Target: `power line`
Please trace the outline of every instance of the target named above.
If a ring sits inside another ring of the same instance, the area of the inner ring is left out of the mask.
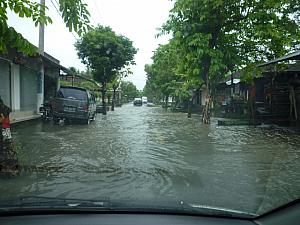
[[[90,14],[90,16],[89,16],[95,25],[97,25],[97,23],[94,17]],[[86,4],[86,1],[85,2]]]
[[[56,10],[59,15],[61,16],[59,11],[56,6],[52,0],[50,0],[52,4]]]
[[[59,4],[57,0],[54,1],[58,4],[56,5],[59,6]],[[52,1],[53,0],[51,0],[51,1]]]
[[[96,13],[98,14],[100,21],[102,21],[102,23],[105,23],[103,17],[102,17],[99,9],[97,3],[96,5],[96,1],[93,1],[96,9]]]
[[[52,0],[51,1],[54,6],[56,10],[62,19],[62,16],[60,12],[57,8],[53,3]],[[71,33],[76,40],[77,40],[77,39],[73,32],[71,32]],[[54,1],[57,3],[57,6],[59,6],[59,3],[57,1],[57,0]]]
[[[52,0],[50,0],[52,4],[61,18],[62,18],[62,16],[60,12],[57,7]],[[71,33],[76,40],[77,40],[77,39],[73,32],[71,32]],[[58,4],[57,0],[54,1],[57,3],[58,7],[59,6],[59,2]]]

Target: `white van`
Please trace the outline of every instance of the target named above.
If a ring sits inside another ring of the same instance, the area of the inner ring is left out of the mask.
[[[147,104],[147,97],[143,96],[142,98],[142,102],[143,104]]]

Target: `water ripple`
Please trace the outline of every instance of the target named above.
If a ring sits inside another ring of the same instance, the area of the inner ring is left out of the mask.
[[[99,198],[107,196],[113,199],[123,199],[139,201],[172,200],[180,200],[218,207],[230,208],[255,213],[263,212],[300,196],[299,172],[300,168],[300,141],[299,134],[276,129],[242,126],[222,127],[217,125],[217,120],[212,120],[212,125],[203,125],[199,116],[194,115],[190,120],[185,114],[167,112],[160,108],[140,107],[126,105],[113,112],[108,112],[107,116],[97,115],[96,121],[88,126],[79,124],[71,125],[55,126],[51,124],[34,123],[19,125],[12,130],[15,142],[19,147],[19,158],[23,168],[21,175],[11,180],[0,180],[0,191],[11,197],[26,195],[37,195],[84,198]]]

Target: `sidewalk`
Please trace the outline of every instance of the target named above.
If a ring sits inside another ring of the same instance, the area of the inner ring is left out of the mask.
[[[42,117],[38,114],[37,114],[33,111],[15,111],[10,114],[10,118],[11,124],[12,124],[25,121],[36,119]]]

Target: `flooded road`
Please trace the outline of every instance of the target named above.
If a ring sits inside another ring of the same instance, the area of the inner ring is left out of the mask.
[[[12,130],[19,154],[19,159],[24,168],[34,166],[45,168],[37,171],[23,171],[19,177],[8,179],[0,179],[0,191],[7,196],[12,197],[31,195],[59,197],[96,199],[106,197],[117,200],[126,200],[134,202],[163,200],[168,201],[181,201],[208,206],[220,207],[258,214],[300,197],[300,135],[262,127],[232,126],[233,127],[217,126],[216,119],[209,125],[202,124],[200,118],[195,115],[189,120],[185,114],[167,112],[160,108],[144,107],[134,107],[130,105],[125,105],[113,112],[108,112],[108,116],[97,115],[96,121],[88,125],[61,125],[45,124],[38,122],[25,123],[15,126]]]

